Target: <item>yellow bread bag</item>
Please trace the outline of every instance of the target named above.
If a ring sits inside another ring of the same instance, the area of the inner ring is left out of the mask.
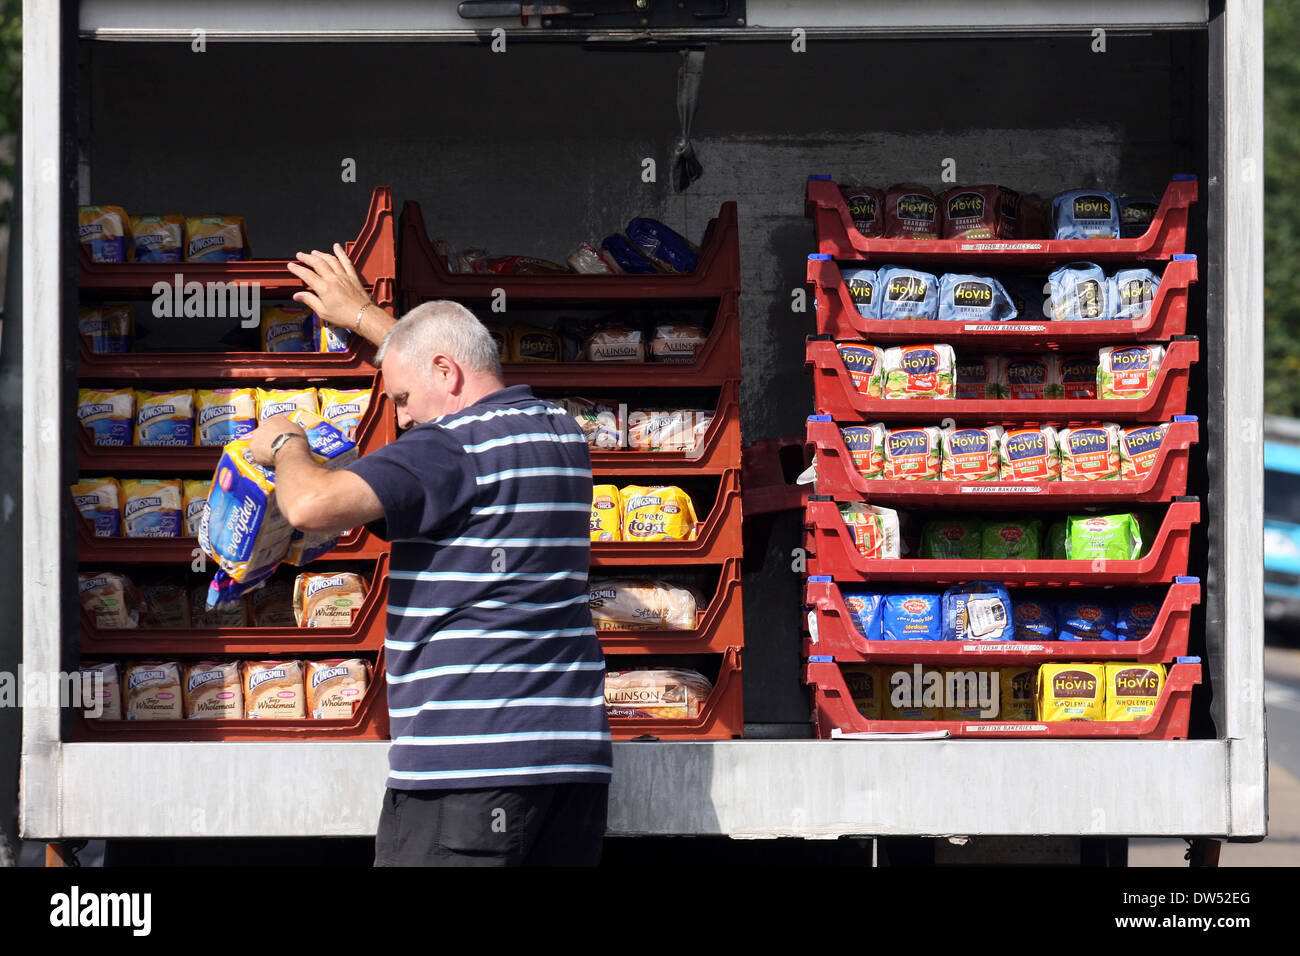
[[[302,410],[318,417],[320,410],[316,389],[312,387],[297,389],[263,389],[259,387],[256,391],[259,423],[277,415],[287,415],[297,410]]]
[[[184,708],[186,719],[243,719],[244,713],[242,683],[239,662],[203,661],[186,666],[184,677]]]
[[[123,533],[125,537],[181,537],[183,532],[183,489],[181,479],[122,479],[121,484]]]
[[[322,387],[317,390],[320,416],[342,432],[349,440],[356,441],[356,434],[360,423],[367,411],[372,397],[372,389],[338,389]]]
[[[122,503],[122,487],[115,478],[82,479],[70,487],[74,502],[82,518],[90,522],[95,537],[117,537],[122,535],[121,507]]]
[[[593,499],[590,523],[590,540],[596,542],[623,541],[622,529],[623,513],[622,501],[619,489],[614,485],[596,485],[593,489]]]
[[[882,691],[880,668],[876,665],[860,663],[841,663],[840,669],[850,696],[859,713],[868,720],[878,720],[882,719],[884,705]]]
[[[90,205],[78,207],[78,236],[93,262],[122,263],[133,259],[134,249],[131,234],[130,218],[122,207],[113,205]]]
[[[1105,719],[1105,665],[1081,663],[1045,663],[1040,666],[1037,685],[1038,719],[1042,721],[1097,721]]]
[[[1032,722],[1038,719],[1035,698],[1037,675],[1037,668],[1032,666],[1018,666],[1001,668],[1001,696],[1002,708],[1000,720]]]
[[[196,389],[197,414],[196,423],[197,438],[195,444],[202,446],[221,446],[241,438],[254,430],[257,424],[257,399],[256,390],[251,388]]]
[[[174,661],[147,661],[126,666],[123,674],[125,713],[126,720],[184,719],[180,665]]]
[[[1163,690],[1166,674],[1164,664],[1144,664],[1133,662],[1109,662],[1105,665],[1105,721],[1132,721],[1145,719],[1153,715]]]
[[[486,328],[497,346],[499,363],[507,363],[513,361],[514,348],[513,341],[513,333],[510,326],[484,323]]]
[[[77,413],[79,422],[90,434],[91,443],[97,446],[127,446],[131,444],[135,412],[135,391],[129,388],[119,389],[104,389],[80,388]]]
[[[194,445],[195,393],[190,389],[169,391],[137,390],[135,396],[135,416],[134,445],[144,447],[155,447],[190,446]]]
[[[250,256],[244,220],[242,216],[209,215],[211,216],[187,217],[185,221],[186,241],[186,261],[226,262],[248,260]]]
[[[677,486],[645,486],[629,485],[618,490],[623,504],[623,539],[630,542],[661,541],[682,541],[695,540],[697,520],[692,500],[688,494]]]
[[[939,668],[924,668],[922,664],[879,664],[879,691],[881,700],[882,718],[886,720],[915,720],[938,721],[946,719],[947,711],[945,704],[945,672]]]
[[[330,660],[306,662],[307,709],[312,719],[351,719],[364,696],[369,682],[369,665],[362,659],[335,659]]]
[[[183,483],[184,535],[197,537],[207,505],[207,500],[212,487],[211,479],[202,480],[186,479]]]
[[[130,216],[131,231],[133,235],[134,259],[140,262],[179,262],[183,260],[185,249],[185,217],[175,214]]]
[[[139,627],[144,613],[144,601],[139,591],[127,576],[114,572],[78,572],[78,594],[80,605],[98,629],[123,629]]]
[[[297,353],[317,351],[314,339],[311,310],[303,306],[293,305],[268,305],[261,308],[260,327],[262,351],[275,353],[290,352]]]
[[[360,574],[345,572],[336,574],[302,573],[294,581],[293,608],[297,626],[311,628],[346,628],[351,626],[365,599],[367,591],[365,583]]]
[[[510,362],[559,362],[563,356],[561,339],[558,333],[551,330],[524,325],[512,328]]]
[[[251,719],[303,719],[307,716],[306,705],[306,695],[301,661],[245,661],[242,665],[243,688],[246,716]]]

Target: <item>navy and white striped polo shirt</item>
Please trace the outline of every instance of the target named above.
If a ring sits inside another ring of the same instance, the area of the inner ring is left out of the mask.
[[[391,550],[386,663],[392,740],[388,786],[397,789],[479,788],[579,782],[609,782],[612,751],[604,701],[604,660],[588,608],[589,528],[592,482],[588,442],[563,408],[535,397],[526,385],[496,391],[463,410],[411,427],[397,440],[348,466],[369,484],[383,505]]]

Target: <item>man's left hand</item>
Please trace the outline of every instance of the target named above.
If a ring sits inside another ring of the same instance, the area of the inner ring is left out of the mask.
[[[307,436],[305,430],[286,415],[278,415],[263,421],[247,438],[251,454],[258,463],[265,466],[273,466],[273,458],[271,452],[271,444],[279,436],[287,433],[296,434],[306,440]]]

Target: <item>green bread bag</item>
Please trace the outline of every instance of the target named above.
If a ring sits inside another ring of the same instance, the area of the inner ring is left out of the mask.
[[[969,559],[976,560],[981,558],[981,520],[953,518],[928,521],[923,525],[919,556],[923,559]]]
[[[1045,547],[1046,557],[1053,560],[1063,560],[1068,558],[1066,547],[1067,525],[1065,521],[1052,523],[1047,530]]]
[[[1038,519],[1021,520],[990,520],[983,523],[981,533],[981,555],[982,559],[1005,560],[1036,560],[1040,559],[1042,540],[1042,522]]]
[[[1135,515],[1126,513],[1115,515],[1084,515],[1070,516],[1067,520],[1066,546],[1068,558],[1072,560],[1133,560],[1140,556],[1142,545],[1140,525]]]

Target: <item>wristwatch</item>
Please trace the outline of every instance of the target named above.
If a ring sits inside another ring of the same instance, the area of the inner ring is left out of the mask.
[[[293,432],[286,432],[276,437],[272,442],[270,446],[270,454],[273,461],[278,450],[289,440],[297,438],[306,440],[304,436]]]

